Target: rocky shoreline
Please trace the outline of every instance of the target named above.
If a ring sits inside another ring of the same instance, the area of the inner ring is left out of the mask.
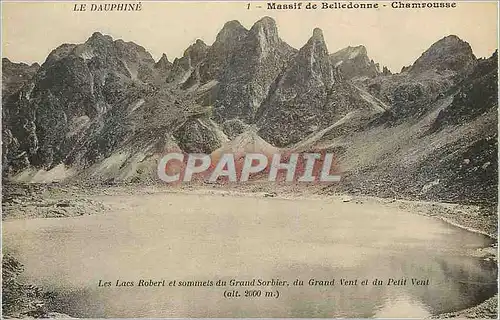
[[[10,254],[3,253],[2,258],[2,318],[9,319],[24,319],[47,318],[73,318],[68,315],[61,313],[51,311],[57,308],[56,302],[57,298],[55,293],[46,291],[39,287],[34,285],[25,283],[20,277],[24,271],[24,267],[15,257]]]
[[[448,319],[452,318],[463,319],[498,319],[498,293],[496,295],[490,298],[478,305],[470,308],[455,312],[445,313],[430,318],[432,319]]]

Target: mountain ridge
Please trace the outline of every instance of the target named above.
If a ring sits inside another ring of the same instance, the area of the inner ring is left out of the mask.
[[[171,61],[164,54],[157,60],[142,46],[95,32],[82,44],[64,44],[51,51],[42,65],[15,64],[3,58],[3,178],[14,181],[53,180],[75,180],[157,181],[155,163],[169,149],[208,153],[222,149],[231,140],[252,128],[260,138],[278,148],[287,149],[298,145],[303,151],[320,149],[335,151],[347,172],[345,182],[332,188],[374,194],[378,191],[365,185],[382,174],[394,184],[413,191],[399,193],[418,198],[446,198],[446,194],[454,194],[455,202],[467,193],[463,185],[455,186],[444,177],[451,169],[432,166],[430,152],[418,150],[419,157],[413,158],[411,144],[419,145],[423,141],[446,159],[450,154],[471,156],[471,152],[485,161],[462,175],[471,177],[478,189],[481,183],[493,184],[482,172],[497,169],[491,151],[498,147],[490,142],[496,133],[490,123],[498,122],[491,111],[497,107],[494,68],[495,55],[487,59],[477,59],[468,43],[453,35],[442,38],[432,45],[409,67],[399,73],[393,74],[370,59],[364,46],[349,47],[329,54],[321,29],[314,29],[308,41],[297,51],[280,38],[277,24],[272,18],[263,17],[248,30],[237,21],[229,21],[221,28],[212,46],[198,39],[185,50],[184,55]],[[407,175],[399,174],[402,167],[414,162],[434,175],[422,174],[414,181]],[[49,174],[63,165],[65,174],[53,177]],[[379,164],[389,160],[393,161],[392,169],[382,168]],[[488,201],[497,201],[491,189],[484,197]],[[379,144],[392,133],[397,135],[384,146]],[[444,190],[435,180],[446,181],[449,191]],[[450,133],[452,128],[464,133],[463,138]],[[449,134],[450,143],[441,142]],[[370,140],[371,147],[360,148]],[[478,146],[491,150],[485,154]]]
[[[30,65],[35,64],[41,65],[45,60],[43,59],[27,61],[13,59],[4,56],[4,58],[8,59],[14,63],[22,63]],[[365,45],[361,44],[355,45],[351,44],[346,47],[342,47],[331,53],[333,54],[342,51],[349,48],[364,47],[368,51]],[[153,57],[156,57],[155,60],[157,62],[161,59],[163,54],[166,54],[162,51],[154,53],[156,54],[151,53]],[[399,70],[406,68],[415,62],[418,57],[413,60],[408,60],[408,62],[402,66]],[[240,25],[247,30],[238,20],[231,20],[226,23],[236,23]],[[486,54],[488,55],[477,56],[478,59],[485,59],[489,57],[492,53]],[[185,49],[184,49],[181,54],[168,56],[175,58],[180,59]],[[460,37],[454,34],[450,34],[442,38],[451,37],[455,37],[460,39]],[[437,39],[433,42],[429,43],[429,47],[433,44],[439,41],[441,39]],[[103,33],[99,31],[94,31],[89,34],[96,33]],[[383,69],[384,67],[381,63],[379,68]],[[71,43],[66,43],[63,45],[71,45]],[[114,40],[122,40],[121,38],[117,38]],[[206,43],[203,39],[199,39],[202,41]],[[133,41],[126,41],[129,42],[136,43]],[[394,68],[395,71],[399,68]],[[111,35],[105,35],[111,37]],[[393,71],[392,67],[390,71]],[[217,40],[215,38],[214,42]],[[476,54],[473,52],[474,56]],[[389,69],[386,65],[385,67]],[[398,71],[394,73],[399,73]],[[220,31],[222,31],[222,27]],[[295,47],[292,48],[296,49]]]

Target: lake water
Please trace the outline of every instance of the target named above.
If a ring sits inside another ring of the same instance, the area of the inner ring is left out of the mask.
[[[471,250],[489,245],[493,242],[484,236],[465,231],[436,219],[406,212],[384,205],[373,203],[356,204],[330,200],[293,200],[207,195],[155,194],[140,196],[108,196],[100,199],[115,209],[104,214],[71,218],[20,220],[3,223],[4,251],[13,253],[25,266],[24,280],[60,294],[61,312],[78,317],[418,317],[463,309],[477,304],[494,295],[497,291],[495,263],[469,256]],[[228,282],[232,279],[248,281],[254,279],[287,281],[288,286],[231,287]],[[159,281],[165,280],[166,287],[137,287],[139,279]],[[179,281],[212,281],[214,286],[179,287]],[[335,279],[334,286],[308,286],[310,279],[326,282]],[[116,280],[135,282],[133,287],[116,287]],[[260,297],[244,297],[246,290],[260,290]],[[233,290],[237,290],[241,297],[223,297]],[[417,279],[428,285],[413,285],[410,279]],[[112,283],[111,287],[99,287],[99,281]],[[217,280],[226,281],[226,286],[215,286]],[[303,286],[293,284],[296,280],[303,281]],[[177,286],[167,286],[175,279]],[[348,285],[341,284],[341,280],[347,280]]]

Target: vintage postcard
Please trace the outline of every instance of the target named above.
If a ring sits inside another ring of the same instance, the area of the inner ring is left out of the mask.
[[[2,1],[2,314],[4,318],[496,318],[498,301],[498,1],[274,1],[270,2],[212,1],[78,1]]]

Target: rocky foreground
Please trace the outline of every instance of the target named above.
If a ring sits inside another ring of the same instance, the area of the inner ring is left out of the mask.
[[[457,319],[498,319],[498,294],[477,305],[477,306],[460,311],[456,312],[442,314],[437,316],[433,317],[433,319],[448,319],[452,318]]]

